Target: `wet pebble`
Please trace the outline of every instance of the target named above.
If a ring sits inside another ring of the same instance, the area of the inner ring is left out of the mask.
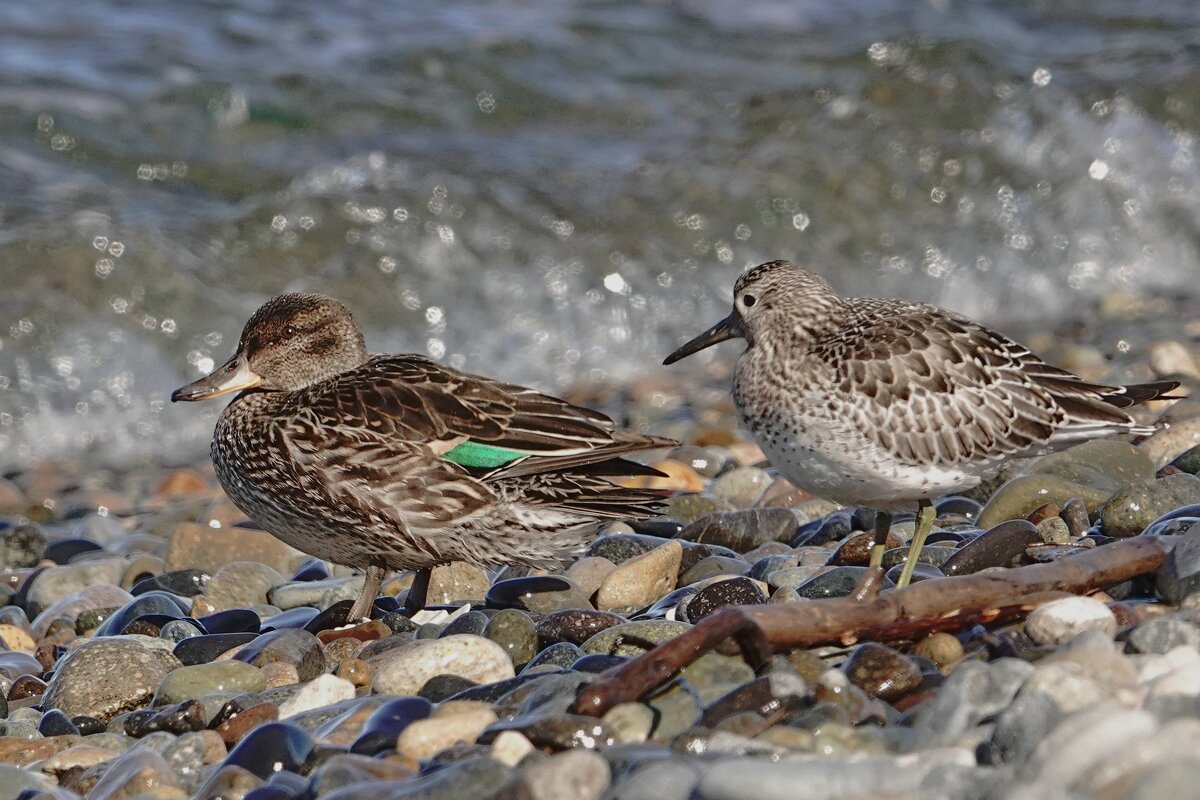
[[[789,509],[775,508],[759,508],[750,510],[713,513],[698,519],[680,533],[679,538],[692,542],[713,544],[727,547],[739,553],[748,551],[768,541],[788,542],[794,537],[798,524],[795,516]]]
[[[999,566],[1008,567],[1014,566],[1022,560],[1028,547],[1042,542],[1042,538],[1035,526],[1025,519],[1004,522],[976,537],[959,549],[939,566],[945,575],[963,575],[972,574],[986,568]]]
[[[568,642],[579,646],[601,631],[626,622],[625,618],[613,613],[586,608],[557,611],[547,615],[537,622],[535,628],[539,641],[543,646],[557,642]]]
[[[540,668],[568,668],[583,655],[583,651],[576,645],[570,642],[560,641],[545,648],[535,655],[525,666],[524,671],[528,672]]]
[[[173,653],[183,665],[190,666],[210,663],[220,655],[232,649],[246,644],[257,638],[257,633],[222,633],[196,636],[183,639],[173,648]]]
[[[1161,478],[1137,482],[1127,486],[1114,494],[1105,504],[1101,513],[1101,526],[1106,536],[1125,537],[1136,535],[1162,515],[1181,506],[1200,503],[1200,476],[1180,473]]]
[[[537,655],[538,635],[534,624],[527,614],[515,609],[506,609],[498,612],[488,621],[482,635],[498,644],[505,650],[513,664],[517,667],[523,666]]]
[[[315,745],[310,735],[296,725],[284,722],[269,722],[256,727],[244,736],[224,761],[224,765],[239,767],[265,781],[278,771],[300,772],[313,752]]]
[[[852,535],[845,539],[829,557],[828,564],[836,566],[865,566],[869,563],[871,551],[874,545],[874,533],[870,531],[864,531]],[[891,549],[903,546],[902,539],[889,532],[886,541],[886,548]]]
[[[258,692],[266,689],[266,678],[260,669],[238,660],[227,660],[181,667],[166,674],[157,685],[157,692],[154,699],[157,705],[169,705],[219,692]]]
[[[262,634],[242,647],[233,658],[260,668],[271,663],[280,662],[294,667],[301,681],[308,681],[325,671],[325,661],[321,646],[316,636],[304,630],[292,629],[283,629]]]
[[[893,649],[878,643],[870,642],[857,646],[842,668],[851,683],[871,695],[886,701],[896,700],[919,686],[922,679],[920,668],[910,659]]]
[[[728,605],[753,605],[765,603],[767,598],[751,578],[738,577],[713,583],[700,590],[689,602],[687,608],[688,621],[695,623]]]
[[[866,567],[848,567],[835,567],[815,575],[802,583],[794,587],[796,592],[801,598],[814,599],[849,596],[866,571]],[[882,588],[891,588],[895,585],[884,577]]]
[[[499,581],[492,585],[488,591],[486,600],[489,607],[496,608],[520,608],[530,611],[548,614],[558,610],[577,608],[588,608],[592,606],[588,599],[574,582],[562,576],[535,576]]]
[[[751,565],[744,559],[725,556],[709,556],[699,561],[680,576],[678,583],[682,585],[694,584],[716,576],[734,576],[747,574]]]

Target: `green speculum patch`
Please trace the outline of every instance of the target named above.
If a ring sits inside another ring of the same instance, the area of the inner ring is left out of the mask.
[[[443,455],[444,459],[468,468],[488,469],[504,465],[524,456],[525,454],[515,450],[467,441],[458,445]]]

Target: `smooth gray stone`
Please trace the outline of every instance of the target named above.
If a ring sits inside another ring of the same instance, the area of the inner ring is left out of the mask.
[[[1019,693],[1010,706],[1002,712],[997,720],[991,741],[984,745],[988,761],[993,764],[1006,763],[1010,764],[1023,763],[1034,751],[1042,740],[1062,719],[1062,713],[1053,699],[1039,692]]]
[[[952,744],[964,733],[986,718],[996,715],[1009,706],[1020,687],[1034,671],[1034,665],[1011,658],[1003,658],[991,663],[967,662],[956,667],[934,697],[922,705],[913,726],[915,743],[921,747],[942,746]]]
[[[903,759],[886,756],[835,758],[818,756],[773,762],[758,758],[729,758],[717,760],[700,778],[695,795],[706,800],[827,800],[876,795],[899,796],[923,796],[917,792],[933,768],[944,765],[974,766],[973,754],[964,749],[929,751],[920,759]]]
[[[676,757],[653,762],[634,771],[629,777],[618,781],[610,791],[610,796],[622,800],[688,800],[699,779],[699,774],[702,766],[693,761],[684,761]]]

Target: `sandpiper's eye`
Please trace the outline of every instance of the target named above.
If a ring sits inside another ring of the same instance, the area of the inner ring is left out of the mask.
[[[296,335],[296,328],[291,325],[287,325],[284,330],[284,335],[290,337]]]
[[[743,305],[747,307],[752,307],[756,302],[756,297],[751,294],[745,294],[742,298]]]

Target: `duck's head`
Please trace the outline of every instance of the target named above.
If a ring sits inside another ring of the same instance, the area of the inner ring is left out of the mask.
[[[341,302],[320,294],[290,293],[274,297],[255,312],[245,326],[236,351],[230,359],[207,376],[173,392],[171,401],[191,401],[202,400],[245,389],[293,391],[333,376],[362,364],[367,358],[364,339],[348,308]]]
[[[677,349],[663,361],[668,365],[727,339],[744,338],[752,347],[761,342],[768,344],[780,337],[811,339],[820,328],[836,317],[837,307],[845,303],[820,276],[791,262],[779,260],[761,264],[743,273],[736,282],[734,289],[734,306],[730,315]]]

